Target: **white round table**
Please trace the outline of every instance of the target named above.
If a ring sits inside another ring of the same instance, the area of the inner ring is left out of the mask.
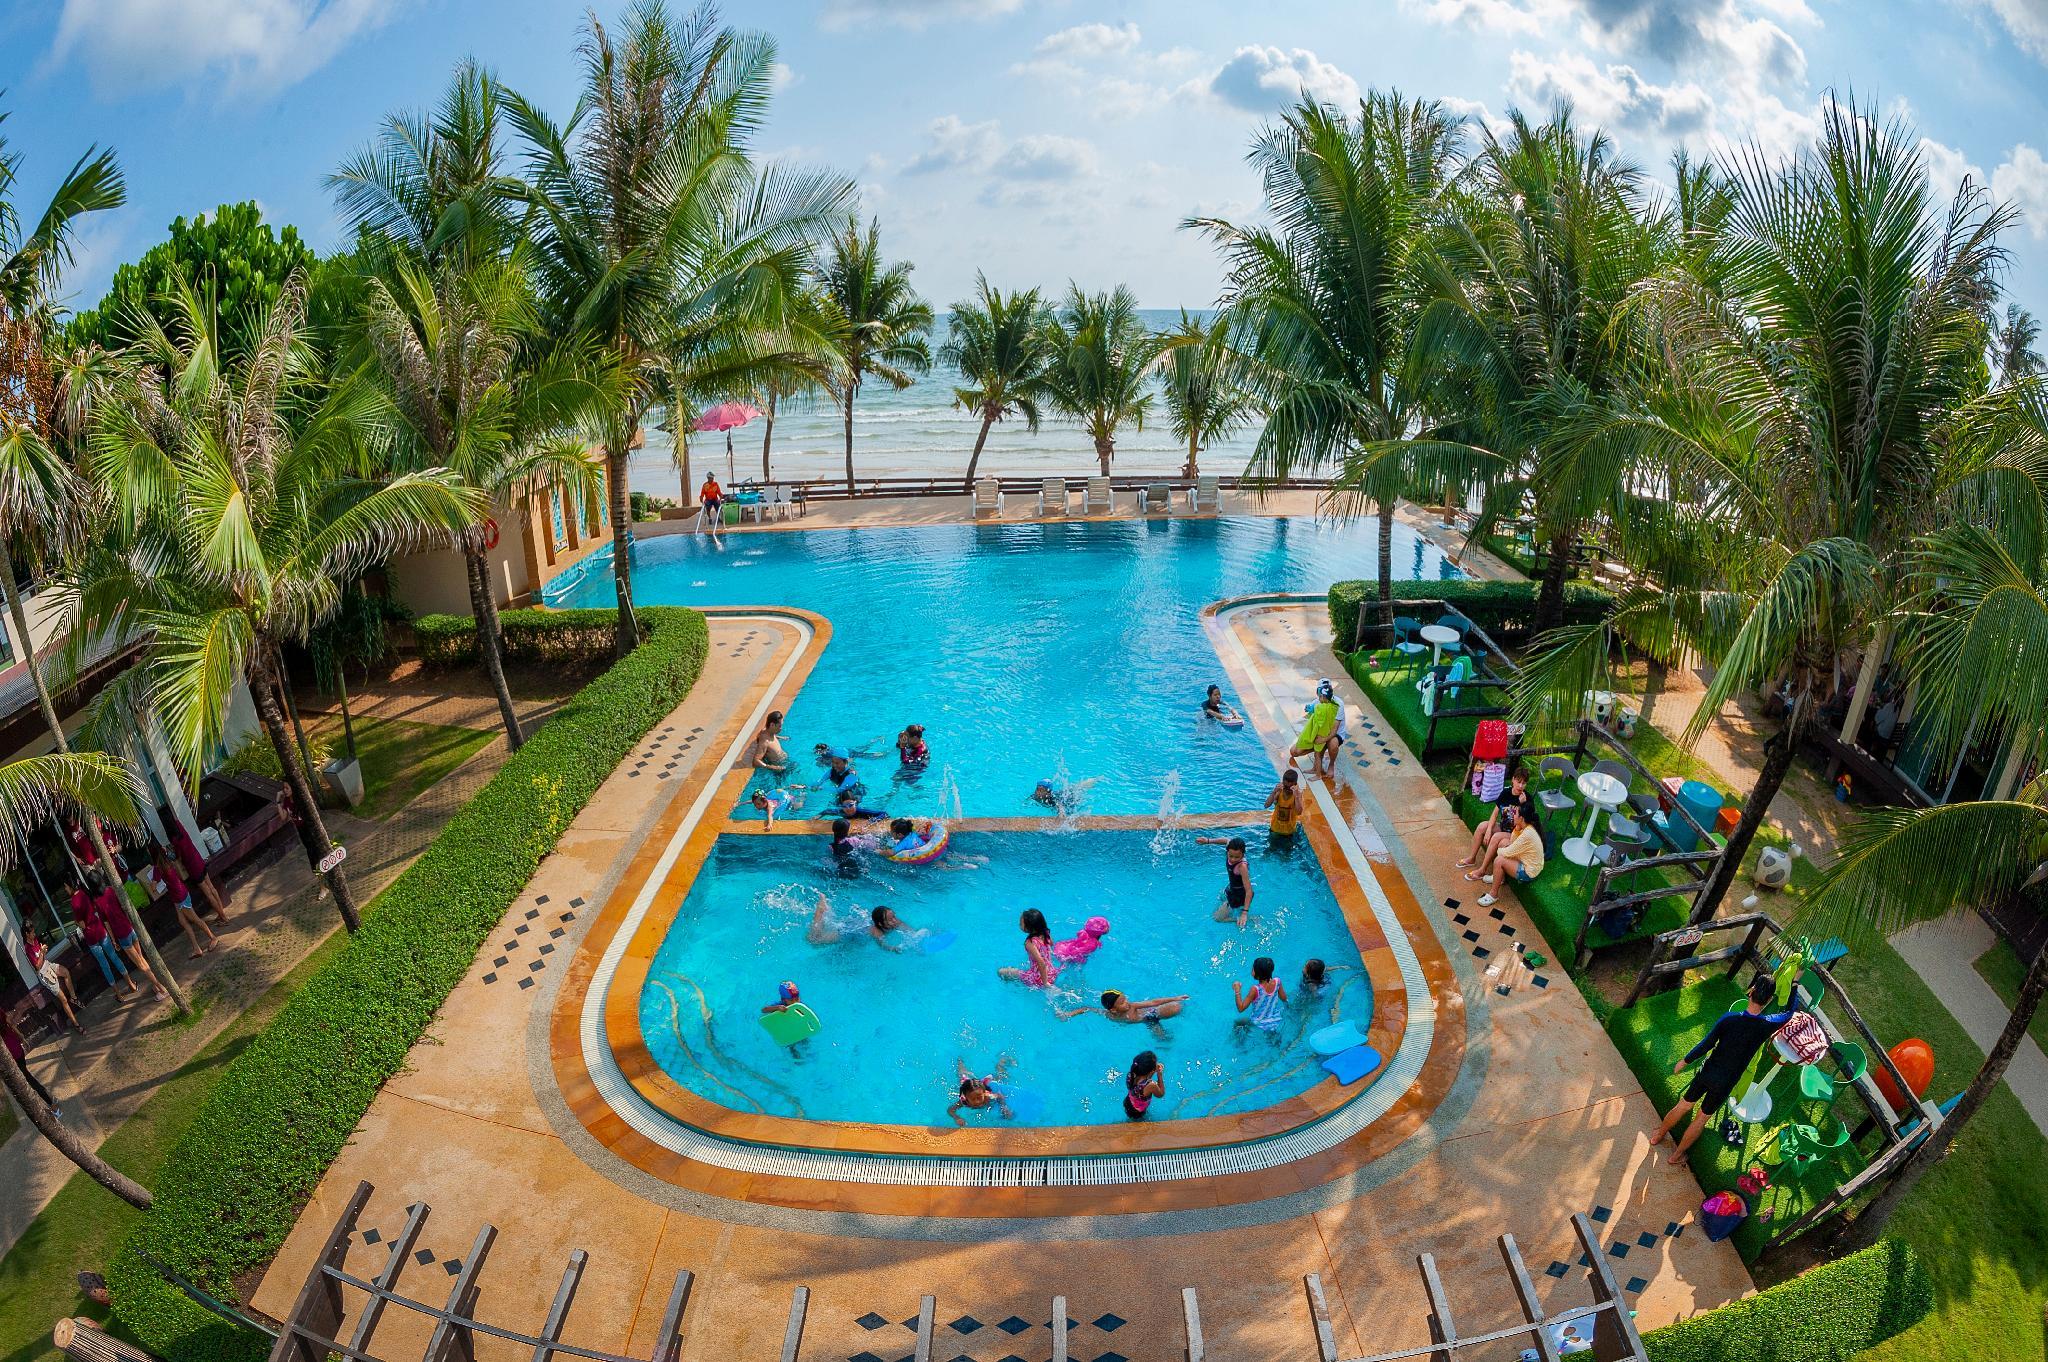
[[[1460,636],[1457,630],[1443,625],[1431,624],[1418,629],[1419,637],[1433,646],[1432,666],[1440,664],[1442,647],[1460,642]]]
[[[1582,834],[1564,842],[1561,851],[1567,860],[1580,867],[1590,866],[1595,860],[1595,847],[1591,837],[1599,816],[1616,808],[1627,798],[1627,787],[1623,782],[1605,772],[1589,771],[1579,776],[1577,783],[1578,789],[1589,805],[1589,814]]]

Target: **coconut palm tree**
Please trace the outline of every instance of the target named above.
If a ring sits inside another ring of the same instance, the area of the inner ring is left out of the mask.
[[[223,370],[217,316],[188,286],[179,288],[175,329],[146,320],[131,380],[99,416],[90,446],[89,473],[113,510],[104,540],[82,555],[72,596],[74,619],[139,629],[147,639],[152,700],[184,769],[202,769],[225,735],[234,684],[247,681],[258,717],[294,797],[296,824],[308,862],[322,876],[349,931],[361,925],[357,902],[286,724],[282,646],[300,641],[335,604],[344,583],[389,555],[445,541],[469,527],[481,511],[481,496],[443,469],[374,477],[365,456],[382,409],[374,390],[351,376],[330,383],[305,341],[305,282],[296,274],[261,318],[245,361]]]
[[[1993,348],[1998,384],[2008,386],[2042,371],[2043,359],[2037,347],[2040,337],[2040,324],[2030,311],[2016,303],[2008,303],[2002,319],[1997,322],[1993,337]]]
[[[1242,383],[1240,373],[1242,367],[1230,343],[1231,320],[1226,313],[1205,321],[1182,310],[1177,326],[1166,333],[1166,347],[1156,364],[1169,430],[1188,448],[1188,457],[1180,475],[1188,480],[1198,477],[1200,451],[1216,440],[1227,438],[1250,421],[1257,410],[1253,395]]]
[[[1419,268],[1456,166],[1461,123],[1438,105],[1374,91],[1361,102],[1355,118],[1306,99],[1257,139],[1250,159],[1261,175],[1271,226],[1240,226],[1212,218],[1190,222],[1217,241],[1226,258],[1225,319],[1238,333],[1245,377],[1267,415],[1252,463],[1264,479],[1283,480],[1295,469],[1337,466],[1345,504],[1376,506],[1379,516],[1379,591],[1384,616],[1391,620],[1392,512],[1409,479],[1404,441],[1418,432],[1425,401],[1424,367],[1407,363],[1412,336],[1426,293]],[[1197,368],[1206,360],[1173,349],[1164,363]],[[1225,321],[1221,318],[1200,348],[1223,346]],[[1177,383],[1170,375],[1166,390],[1171,412]]]
[[[588,442],[577,432],[578,419],[610,396],[603,385],[604,371],[567,344],[545,352],[520,252],[512,257],[443,263],[437,270],[399,258],[389,279],[370,279],[362,327],[399,435],[399,467],[448,470],[473,492],[484,511],[456,540],[466,568],[480,660],[497,699],[509,747],[516,752],[524,738],[504,670],[503,643],[488,556],[498,528],[488,512],[565,488],[581,499],[602,482]]]
[[[132,769],[122,761],[99,752],[55,753],[0,763],[0,846],[15,848],[56,813],[77,814],[88,826],[101,818],[128,824],[136,818],[141,787]],[[40,1134],[69,1160],[118,1197],[139,1209],[150,1209],[151,1193],[99,1158],[29,1086],[22,1071],[7,1053],[0,1051],[0,1083]]]
[[[26,227],[14,200],[22,160],[0,135],[0,312],[10,319],[37,317],[47,321],[58,277],[70,261],[77,225],[88,214],[118,207],[125,202],[125,184],[112,150],[89,148],[60,181],[43,211]],[[0,126],[7,114],[0,110]]]
[[[579,336],[611,352],[626,381],[602,422],[613,535],[613,568],[619,607],[616,647],[622,656],[639,641],[631,590],[628,459],[648,411],[660,401],[680,348],[677,332],[709,324],[743,328],[761,318],[773,325],[809,263],[813,244],[843,212],[853,193],[849,180],[776,163],[757,169],[746,152],[768,109],[776,51],[771,39],[722,27],[708,5],[676,21],[660,0],[638,0],[627,10],[617,39],[592,15],[582,45],[584,92],[572,117],[562,125],[518,95],[505,95],[506,114],[528,144],[525,191],[544,326],[552,336]]]
[[[1090,295],[1071,282],[1067,297],[1049,325],[1046,336],[1054,354],[1044,382],[1045,397],[1055,410],[1081,424],[1094,446],[1103,476],[1109,476],[1118,428],[1127,423],[1141,430],[1154,396],[1150,381],[1154,366],[1166,347],[1168,339],[1149,330],[1139,315],[1135,297],[1126,286]]]
[[[853,416],[859,389],[869,377],[877,378],[900,391],[930,369],[932,361],[927,339],[934,320],[931,308],[912,288],[910,263],[885,261],[879,247],[879,220],[871,220],[864,231],[857,217],[849,216],[823,249],[817,267],[817,285],[837,322],[837,363],[830,383],[843,415],[846,484],[850,494],[854,489]]]
[[[1032,433],[1039,431],[1045,374],[1052,356],[1048,335],[1051,313],[1035,287],[1004,295],[977,272],[975,297],[953,305],[949,334],[939,353],[940,361],[959,373],[964,385],[955,389],[956,405],[981,417],[964,482],[970,488],[992,425],[1014,414],[1021,415]]]

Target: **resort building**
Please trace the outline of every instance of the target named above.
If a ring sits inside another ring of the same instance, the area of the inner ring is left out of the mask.
[[[500,608],[536,604],[545,588],[585,568],[592,556],[611,542],[610,494],[607,483],[580,497],[570,488],[554,484],[516,502],[500,500],[487,530],[490,581]],[[400,556],[389,562],[387,573],[393,595],[416,613],[471,614],[471,602],[463,555],[452,547]]]

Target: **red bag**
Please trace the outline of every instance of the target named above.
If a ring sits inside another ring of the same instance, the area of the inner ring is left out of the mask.
[[[1505,758],[1508,748],[1508,727],[1506,721],[1501,719],[1483,719],[1478,722],[1472,752],[1473,757],[1482,760],[1499,760]]]

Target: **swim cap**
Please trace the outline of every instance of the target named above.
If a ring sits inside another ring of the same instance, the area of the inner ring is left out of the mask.
[[[1043,778],[1037,781],[1036,788],[1048,790],[1052,788],[1053,782],[1049,779]]]
[[[787,1003],[796,1001],[799,996],[799,989],[792,981],[784,981],[778,985],[778,994],[781,1001]]]
[[[1084,930],[1090,935],[1099,937],[1106,934],[1110,929],[1111,924],[1107,918],[1099,915],[1088,918],[1084,924]]]
[[[1101,1003],[1105,1008],[1112,1007],[1125,1000],[1126,996],[1122,990],[1113,988],[1105,990],[1101,996]]]
[[[829,760],[849,760],[849,754],[846,749],[837,746],[827,747],[826,754]]]

